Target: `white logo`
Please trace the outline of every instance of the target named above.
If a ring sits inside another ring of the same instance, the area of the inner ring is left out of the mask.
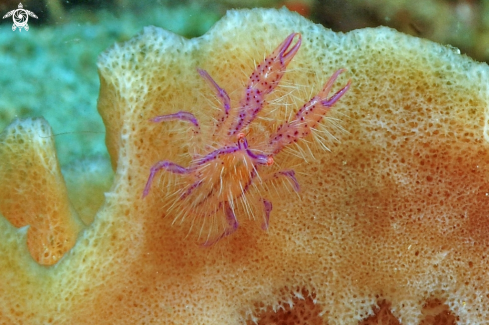
[[[23,27],[27,32],[29,29],[29,27],[27,23],[28,21],[28,15],[37,19],[38,18],[33,12],[23,9],[23,5],[19,2],[18,9],[10,11],[5,16],[4,14],[3,19],[7,18],[8,17],[13,16],[13,21],[12,30],[15,31],[17,27],[18,29],[19,27],[19,31],[21,31]]]

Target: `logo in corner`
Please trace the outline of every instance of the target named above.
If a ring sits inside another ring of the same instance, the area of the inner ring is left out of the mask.
[[[19,9],[13,10],[4,15],[3,18],[4,19],[11,16],[13,17],[13,21],[12,30],[15,31],[17,27],[18,28],[20,33],[23,27],[27,32],[29,29],[29,27],[27,23],[28,21],[28,16],[30,16],[37,19],[38,17],[32,12],[28,10],[23,9],[23,5],[19,3],[18,8]]]

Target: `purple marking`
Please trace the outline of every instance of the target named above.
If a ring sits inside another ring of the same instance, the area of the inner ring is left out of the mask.
[[[297,43],[286,53],[285,52],[292,42],[295,37],[299,33],[291,33],[285,40],[281,45],[281,49],[279,54],[280,58],[282,64],[288,64],[283,62],[286,61],[290,61],[295,55],[299,49],[301,45],[301,40],[300,36],[299,39]]]
[[[259,64],[250,77],[247,88],[240,102],[241,106],[238,116],[238,120],[233,122],[228,134],[233,135],[239,132],[253,121],[261,110],[265,101],[265,97],[274,90],[280,81],[284,74],[286,67],[298,51],[301,45],[301,36],[297,33],[292,33],[263,61]],[[292,42],[296,35],[299,35],[299,39],[295,45],[289,49]],[[279,60],[280,66],[276,68],[275,64]],[[271,78],[270,75],[276,77],[272,80],[267,80],[267,78]]]
[[[158,171],[162,169],[166,169],[166,170],[176,174],[187,174],[191,172],[193,170],[190,168],[185,168],[172,162],[168,161],[160,161],[153,166],[150,171],[150,175],[146,184],[145,188],[143,192],[143,198],[146,197],[150,190],[153,178]]]
[[[229,96],[226,91],[219,86],[213,79],[206,70],[205,70],[198,68],[197,70],[199,73],[207,82],[210,85],[216,90],[218,98],[219,97],[220,98],[224,108],[225,113],[228,114],[228,113],[230,109],[230,100]]]
[[[246,138],[244,137],[238,139],[238,148],[241,149],[248,149],[248,143]]]
[[[334,105],[348,90],[350,87],[351,81],[347,81],[349,82],[343,88],[338,91],[332,96],[328,99],[321,101],[321,103],[323,106],[330,107]]]
[[[187,121],[193,124],[199,129],[199,125],[198,121],[193,114],[183,111],[178,111],[180,112],[165,115],[157,116],[151,119],[150,120],[154,122],[169,121],[174,120],[182,120]]]
[[[240,150],[239,144],[238,146],[234,146],[224,147],[216,150],[212,152],[201,158],[197,159],[198,165],[201,165],[212,160],[216,159],[219,155],[233,153]]]
[[[272,210],[272,203],[269,201],[265,199],[262,199],[264,205],[265,213],[265,217],[264,221],[261,226],[262,229],[266,231],[268,230],[269,226],[269,222],[270,214]]]
[[[249,175],[249,180],[243,188],[242,193],[239,194],[237,198],[239,198],[244,195],[247,191],[248,189],[251,185],[253,181],[256,176],[256,169],[254,168],[251,172],[250,177]]]
[[[328,95],[338,76],[346,70],[344,69],[336,70],[326,83],[322,90],[305,104],[301,108],[295,115],[294,119],[292,121],[281,124],[270,138],[269,144],[273,149],[269,151],[274,155],[277,154],[286,146],[310,134],[308,127],[308,123],[319,123],[327,112],[329,108],[333,106],[349,89],[351,84],[351,80],[342,88],[329,98]],[[306,116],[311,113],[319,116],[314,118]],[[306,129],[301,131],[300,128]]]
[[[193,190],[201,185],[203,181],[201,179],[193,184],[182,194],[180,198],[181,200],[189,196],[193,191]]]
[[[320,99],[318,95],[317,95],[311,99],[305,104],[301,107],[301,109],[297,112],[295,116],[295,120],[299,120],[303,115],[306,109],[310,108],[312,106],[316,103],[317,103],[319,99]],[[307,115],[307,112],[311,112],[310,111],[309,109],[306,113]]]
[[[205,163],[215,159],[219,156],[224,154],[228,154],[236,152],[242,149],[245,149],[249,157],[250,157],[256,162],[260,164],[268,164],[268,156],[261,154],[255,154],[248,149],[248,141],[244,138],[238,139],[237,146],[229,146],[218,149],[197,160],[199,166]]]
[[[247,140],[241,130],[253,122],[265,104],[265,97],[274,90],[285,73],[287,66],[297,53],[301,45],[301,35],[297,33],[292,33],[269,55],[257,66],[251,75],[238,107],[238,111],[227,131],[228,136],[234,135],[233,139],[237,138],[237,142],[229,146],[224,146],[205,155],[193,159],[190,166],[186,168],[169,161],[160,161],[151,168],[150,174],[143,192],[143,198],[148,195],[153,180],[157,172],[164,169],[175,174],[191,174],[193,183],[189,186],[184,187],[180,199],[185,199],[204,183],[201,168],[205,168],[204,164],[217,158],[221,155],[233,154],[240,151],[251,159],[251,164],[247,163],[249,178],[240,193],[225,200],[218,198],[218,202],[213,209],[201,216],[205,218],[222,212],[225,216],[225,229],[216,238],[213,233],[212,239],[200,245],[205,247],[212,246],[220,240],[236,232],[239,226],[237,219],[230,202],[236,201],[246,194],[255,180],[258,176],[259,165],[269,165],[273,163],[273,156],[289,144],[298,140],[309,134],[307,127],[309,122],[319,122],[322,117],[350,88],[351,81],[329,98],[328,95],[336,80],[345,69],[337,70],[330,78],[322,90],[298,111],[292,121],[282,123],[274,134],[270,135],[269,148],[263,151],[250,149]],[[197,69],[198,73],[214,90],[224,109],[215,126],[217,132],[228,116],[231,109],[230,98],[226,91],[218,85],[208,72],[202,69]],[[176,120],[182,120],[192,123],[198,130],[199,122],[191,112],[180,111],[176,113],[157,116],[150,120],[156,122]],[[301,190],[293,169],[275,172],[272,176],[276,178],[286,176],[296,192]],[[268,230],[272,207],[272,203],[264,198],[260,198],[264,206],[264,220],[261,226],[263,230]],[[193,208],[199,208],[211,197],[215,195],[218,187],[211,184],[211,188],[200,197],[200,202],[193,203]],[[307,115],[316,111],[319,117]],[[297,35],[299,40],[293,45],[292,44]],[[207,145],[206,152],[212,149]],[[229,143],[229,138],[222,141]],[[221,135],[215,131],[214,135]],[[208,209],[207,205],[203,207]]]
[[[237,230],[239,225],[236,217],[234,212],[227,201],[225,203],[225,207],[226,219],[228,223],[229,227],[226,229],[224,231],[218,238],[210,242],[206,242],[201,245],[201,246],[206,247],[212,246],[220,240],[232,234]]]
[[[237,229],[239,225],[236,217],[234,212],[228,202],[226,205],[226,215],[229,226],[230,226],[226,232],[226,236],[231,234],[235,232]]]
[[[281,171],[277,173],[287,177],[291,180],[292,180],[294,190],[297,192],[301,191],[300,190],[300,186],[295,176],[295,171],[293,170],[284,170],[286,171]]]
[[[256,163],[263,165],[267,165],[268,163],[269,156],[262,154],[255,154],[252,152],[247,148],[246,147],[246,151],[249,157],[253,159],[255,162]]]
[[[248,147],[248,143],[246,138],[242,138],[238,140],[238,148],[241,149],[245,149],[249,157],[253,159],[255,163],[256,163],[264,165],[268,164],[268,156],[263,154],[254,154]]]

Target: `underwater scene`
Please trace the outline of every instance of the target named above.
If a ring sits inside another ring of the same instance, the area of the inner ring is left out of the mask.
[[[489,324],[489,5],[487,0],[346,0],[181,0],[109,0],[0,0],[0,259],[0,324],[421,324]]]

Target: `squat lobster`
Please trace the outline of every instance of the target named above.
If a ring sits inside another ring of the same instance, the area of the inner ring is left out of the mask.
[[[198,218],[207,218],[218,214],[224,216],[224,231],[214,238],[207,238],[203,245],[208,246],[233,233],[238,229],[238,221],[235,212],[239,201],[247,211],[249,206],[246,200],[246,195],[252,187],[256,188],[256,183],[285,176],[291,183],[295,191],[299,191],[299,184],[292,169],[275,172],[266,171],[274,162],[274,156],[287,146],[307,136],[329,110],[349,89],[351,81],[329,98],[328,95],[337,78],[345,69],[340,69],[333,74],[319,93],[302,106],[293,119],[280,125],[267,142],[254,148],[249,145],[245,131],[264,107],[266,96],[276,88],[284,74],[287,66],[299,50],[302,41],[300,33],[292,33],[269,55],[257,66],[251,75],[238,107],[233,110],[227,92],[219,86],[205,70],[198,69],[199,73],[213,89],[222,106],[221,114],[216,123],[211,145],[206,147],[216,150],[207,149],[207,153],[193,159],[187,168],[166,160],[158,162],[152,167],[142,197],[148,196],[155,174],[163,169],[172,173],[182,175],[185,185],[178,199],[182,204],[182,208],[186,208]],[[195,116],[188,112],[180,111],[173,114],[163,115],[150,119],[154,122],[181,120],[190,122],[197,131],[201,128]],[[272,203],[264,198],[260,198],[263,205],[264,215],[263,230],[268,229],[270,214],[272,210]],[[296,36],[298,39],[295,45],[291,45]]]

